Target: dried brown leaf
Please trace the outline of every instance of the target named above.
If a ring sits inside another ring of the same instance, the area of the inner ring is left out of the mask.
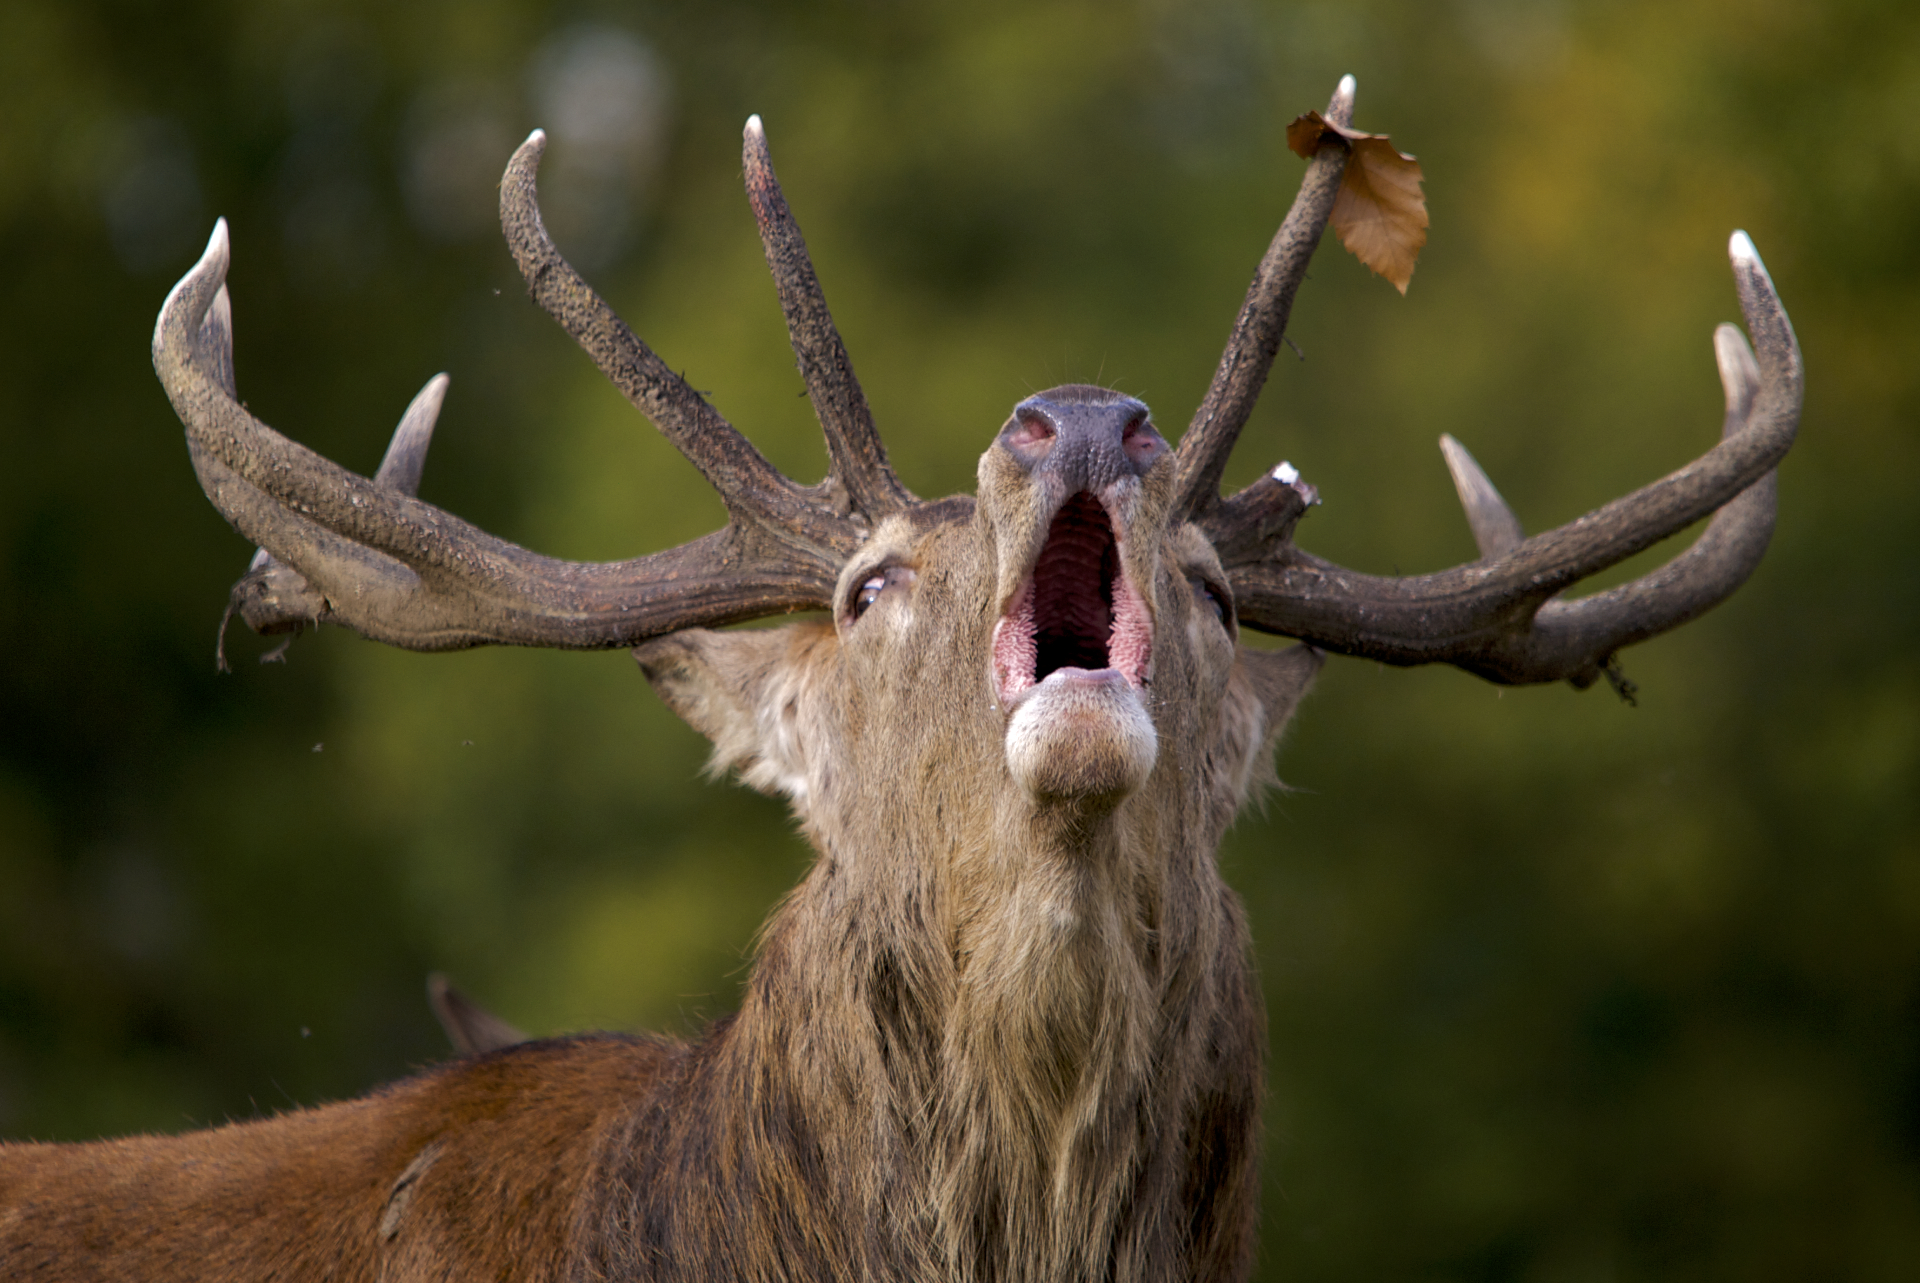
[[[1315,111],[1294,120],[1287,129],[1288,147],[1303,158],[1312,158],[1329,133],[1341,139],[1351,150],[1330,220],[1343,245],[1373,271],[1389,280],[1404,295],[1427,235],[1428,217],[1421,188],[1422,172],[1416,159],[1393,148],[1388,136],[1361,132],[1326,121]]]
[[[1427,240],[1428,217],[1421,188],[1422,172],[1417,161],[1393,148],[1386,136],[1372,136],[1355,141],[1330,220],[1345,247],[1371,269],[1389,280],[1404,296],[1418,257]]]
[[[1297,118],[1288,125],[1286,136],[1290,149],[1303,159],[1312,160],[1322,137],[1328,131],[1340,132],[1337,127],[1324,120],[1318,111],[1313,111]]]

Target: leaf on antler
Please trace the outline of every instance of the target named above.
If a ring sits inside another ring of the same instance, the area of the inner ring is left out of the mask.
[[[1312,159],[1326,134],[1337,135],[1351,150],[1330,220],[1345,247],[1370,269],[1389,280],[1404,295],[1427,235],[1428,217],[1421,188],[1422,172],[1416,159],[1394,149],[1387,135],[1366,133],[1329,122],[1315,111],[1295,119],[1286,130],[1289,147],[1304,159]]]

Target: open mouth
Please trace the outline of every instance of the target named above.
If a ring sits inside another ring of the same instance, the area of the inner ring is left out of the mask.
[[[1088,674],[1116,673],[1134,688],[1145,684],[1151,652],[1151,626],[1144,600],[1127,580],[1121,565],[1118,540],[1106,508],[1093,494],[1083,491],[1068,499],[1053,517],[1045,543],[1030,575],[994,629],[993,656],[996,684],[1004,707],[1052,674],[1064,671]]]

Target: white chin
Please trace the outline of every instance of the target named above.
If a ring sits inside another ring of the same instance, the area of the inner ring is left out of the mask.
[[[1005,731],[1007,760],[1014,778],[1037,800],[1117,799],[1144,786],[1157,758],[1157,736],[1140,691],[1115,670],[1058,670],[1022,694]]]

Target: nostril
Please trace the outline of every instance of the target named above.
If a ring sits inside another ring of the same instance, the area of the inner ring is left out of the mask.
[[[1130,420],[1123,431],[1121,443],[1122,449],[1129,461],[1138,472],[1145,472],[1168,448],[1166,441],[1143,415]]]
[[[1000,443],[1018,456],[1025,457],[1029,462],[1037,455],[1043,452],[1057,434],[1056,426],[1042,413],[1022,407],[1001,433]]]

